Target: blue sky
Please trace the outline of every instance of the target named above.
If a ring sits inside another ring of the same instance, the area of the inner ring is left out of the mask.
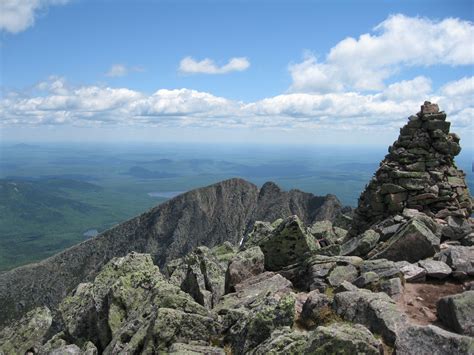
[[[0,121],[4,140],[82,140],[245,141],[344,143],[389,144],[408,115],[414,113],[425,98],[439,101],[468,146],[472,144],[474,38],[473,1],[203,1],[6,0],[2,5],[0,21],[1,39],[1,82]]]

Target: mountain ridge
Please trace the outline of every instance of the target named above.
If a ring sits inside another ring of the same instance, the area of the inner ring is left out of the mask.
[[[282,191],[276,184],[270,183],[264,184],[260,190],[256,185],[239,178],[235,178],[182,194],[162,204],[103,233],[97,237],[83,242],[38,263],[23,266],[0,274],[0,325],[20,316],[34,307],[45,305],[54,310],[59,302],[80,283],[92,280],[102,266],[114,257],[123,256],[133,251],[151,254],[155,263],[161,267],[168,261],[184,255],[200,245],[211,247],[227,241],[237,245],[256,220],[275,219],[298,213],[305,223],[334,218],[342,207],[336,197],[332,195],[322,197],[296,190]]]

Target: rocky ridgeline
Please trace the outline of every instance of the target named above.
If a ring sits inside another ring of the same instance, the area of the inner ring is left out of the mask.
[[[355,212],[352,234],[358,234],[389,217],[399,214],[406,208],[415,209],[435,219],[446,228],[442,229],[442,238],[457,240],[466,236],[470,230],[467,220],[472,212],[472,204],[471,197],[466,185],[464,173],[456,167],[453,159],[461,150],[459,143],[460,137],[454,133],[450,133],[450,122],[446,121],[446,114],[439,111],[438,105],[426,101],[417,115],[409,117],[409,121],[400,131],[400,136],[389,149],[389,153],[381,163],[379,168],[359,199],[359,204]]]
[[[253,230],[238,249],[227,242],[213,248],[199,247],[184,257],[171,261],[162,271],[154,264],[150,255],[134,253],[109,261],[92,281],[80,284],[59,306],[59,326],[53,322],[53,315],[47,307],[36,308],[21,319],[0,331],[0,353],[67,354],[250,354],[280,353],[287,354],[394,354],[471,354],[474,347],[474,291],[472,282],[466,280],[463,293],[441,297],[437,303],[437,325],[422,324],[403,312],[405,288],[412,282],[427,279],[446,280],[452,277],[452,263],[429,259],[417,264],[390,261],[385,259],[365,260],[356,256],[322,255],[323,249],[317,241],[321,236],[321,224],[308,228],[294,215],[271,224],[256,222]]]
[[[286,194],[272,183],[265,184],[260,191],[248,183],[232,180],[192,192],[140,217],[135,225],[126,222],[127,235],[137,238],[144,232],[147,241],[154,241],[148,253],[125,252],[124,248],[102,255],[101,264],[89,266],[94,271],[81,278],[70,291],[53,289],[37,296],[36,307],[0,330],[0,354],[153,354],[157,353],[186,354],[424,354],[446,355],[474,353],[474,242],[472,228],[470,195],[465,185],[463,173],[454,168],[453,156],[459,152],[458,137],[448,134],[449,125],[435,105],[424,103],[421,114],[412,118],[362,196],[356,212],[341,207],[332,195],[323,199],[294,191]],[[165,210],[187,211],[205,196],[221,196],[223,191],[229,197],[215,199],[215,203],[197,204],[196,210],[206,209],[201,221],[207,221],[201,236],[194,228],[197,219],[180,220],[177,229],[193,232],[187,237],[167,229],[175,255],[161,249],[158,236],[149,230],[166,223],[156,223],[157,215],[163,221]],[[60,260],[77,260],[77,247],[60,256]],[[193,236],[203,241],[212,236],[207,246],[181,247],[194,243]],[[106,238],[99,236],[92,245],[107,247],[111,245]],[[240,204],[250,197],[251,215]],[[168,256],[163,264],[154,254],[157,250]],[[18,300],[9,296],[6,305],[18,306]],[[15,272],[9,274],[11,288],[15,289]],[[241,228],[244,237],[238,245],[242,235],[229,227]],[[29,292],[20,281],[16,288]],[[114,238],[112,229],[105,237]],[[59,302],[50,302],[51,294]],[[84,266],[82,258],[78,270]]]

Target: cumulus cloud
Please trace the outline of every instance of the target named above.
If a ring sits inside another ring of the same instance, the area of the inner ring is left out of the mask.
[[[34,25],[36,17],[41,10],[44,10],[50,6],[66,4],[70,0],[2,0],[0,3],[0,30],[15,33],[21,32]]]
[[[52,77],[36,86],[36,91],[27,96],[14,93],[10,93],[0,100],[0,118],[2,126],[28,125],[32,126],[43,125],[66,124],[77,126],[117,125],[138,126],[196,127],[297,129],[374,130],[394,130],[405,122],[408,115],[415,113],[424,99],[429,99],[440,103],[442,109],[447,112],[456,128],[472,130],[472,119],[474,111],[473,78],[464,78],[446,84],[437,91],[432,92],[430,79],[420,77],[391,84],[383,92],[373,93],[347,92],[319,93],[289,93],[245,103],[190,89],[158,90],[150,95],[125,88],[113,88],[105,86],[87,86],[73,87],[62,78]],[[411,90],[418,91],[412,96]]]
[[[249,68],[250,64],[247,58],[243,57],[236,57],[232,58],[224,65],[220,66],[215,63],[212,59],[206,58],[200,61],[198,61],[191,57],[186,57],[181,60],[178,71],[185,74],[224,74],[235,71],[244,71]]]
[[[472,22],[451,18],[438,21],[417,17],[409,17],[398,14],[389,17],[374,28],[373,33],[362,34],[358,39],[349,37],[341,41],[334,46],[323,60],[319,60],[314,56],[308,56],[300,63],[290,65],[289,70],[293,81],[290,90],[294,92],[324,92],[350,90],[383,90],[385,86],[385,81],[394,74],[407,67],[438,65],[469,65],[474,63],[474,53],[472,45],[474,38],[474,26]]]

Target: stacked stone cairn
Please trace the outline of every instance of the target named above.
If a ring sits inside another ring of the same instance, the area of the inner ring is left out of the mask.
[[[471,229],[468,221],[472,211],[472,199],[465,181],[465,173],[457,168],[453,158],[461,152],[459,135],[450,132],[450,122],[446,121],[446,112],[440,111],[437,104],[425,101],[420,110],[417,114],[408,118],[408,122],[400,131],[399,137],[389,148],[389,152],[381,163],[379,168],[361,196],[354,217],[351,233],[354,237],[388,218],[403,214],[407,215],[419,211],[432,218],[438,223],[448,227],[443,229],[443,239],[453,239],[458,240],[469,234]]]

